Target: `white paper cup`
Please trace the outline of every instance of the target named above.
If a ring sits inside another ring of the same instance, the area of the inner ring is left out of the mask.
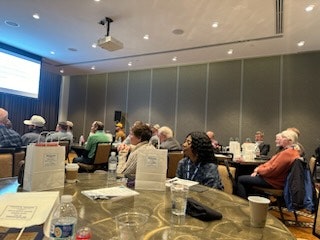
[[[127,212],[118,215],[115,217],[118,234],[118,239],[121,240],[135,240],[142,239],[142,238],[144,231],[143,226],[147,223],[148,219],[148,215],[142,213],[134,212]]]
[[[270,201],[269,199],[263,197],[257,196],[249,196],[248,198],[249,202],[250,214],[250,225],[253,227],[257,227],[261,228],[265,226],[267,214],[268,212],[268,208]]]
[[[78,173],[79,165],[75,163],[70,163],[72,164],[67,164],[65,168],[66,168],[66,182],[69,183],[75,183],[77,181],[78,177]]]
[[[172,214],[180,216],[184,216],[186,212],[187,199],[189,190],[188,186],[180,184],[175,184],[174,182],[171,186],[171,208]]]

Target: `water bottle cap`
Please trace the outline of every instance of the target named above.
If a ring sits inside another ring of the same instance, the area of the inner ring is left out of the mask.
[[[111,156],[115,156],[117,154],[115,152],[111,152]]]
[[[67,203],[72,202],[72,195],[62,195],[61,198],[61,203]]]

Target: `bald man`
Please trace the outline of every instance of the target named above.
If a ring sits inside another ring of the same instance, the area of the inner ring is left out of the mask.
[[[8,113],[5,109],[1,108],[0,109],[0,148],[17,148],[21,147],[22,143],[21,137],[17,132],[12,129],[8,129],[6,125],[8,122]]]

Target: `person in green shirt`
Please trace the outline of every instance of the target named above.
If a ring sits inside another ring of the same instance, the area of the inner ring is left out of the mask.
[[[96,150],[97,144],[103,142],[108,143],[112,142],[112,139],[109,139],[109,135],[107,135],[104,131],[104,125],[102,122],[98,121],[94,121],[92,124],[91,129],[92,134],[90,134],[85,145],[85,149],[87,154],[83,154],[82,156],[74,158],[72,163],[78,163],[93,164]]]

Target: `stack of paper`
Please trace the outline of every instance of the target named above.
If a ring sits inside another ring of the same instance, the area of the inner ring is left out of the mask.
[[[122,186],[116,186],[118,187],[102,188],[98,189],[81,191],[81,193],[89,198],[94,200],[99,199],[109,199],[128,197],[138,195],[139,193],[126,187]]]
[[[191,186],[199,184],[198,182],[189,180],[181,179],[177,177],[170,179],[166,181],[166,186],[169,187],[173,184],[171,183],[176,183],[185,185],[190,187]]]

